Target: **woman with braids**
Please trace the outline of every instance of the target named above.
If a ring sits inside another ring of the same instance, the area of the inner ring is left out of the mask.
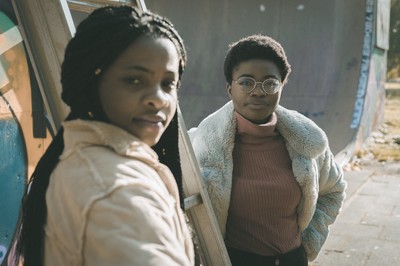
[[[177,92],[186,62],[186,53],[181,38],[168,20],[149,12],[142,13],[128,6],[100,8],[92,12],[77,28],[76,33],[67,46],[61,72],[62,98],[71,111],[63,125],[35,169],[24,202],[19,234],[16,240],[15,263],[21,261],[26,265],[194,265],[194,257],[191,236],[182,211],[181,173],[178,146]]]
[[[346,183],[343,179],[342,169],[335,163],[334,158],[328,146],[328,140],[325,134],[314,122],[295,111],[289,110],[279,105],[281,94],[291,69],[282,46],[271,37],[253,34],[230,45],[224,64],[224,72],[227,83],[227,91],[231,99],[227,104],[203,120],[198,127],[190,130],[189,134],[197,158],[233,265],[265,265],[302,266],[315,259],[328,235],[328,226],[335,221],[344,199]]]

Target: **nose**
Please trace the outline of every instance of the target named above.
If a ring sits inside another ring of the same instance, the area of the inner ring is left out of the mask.
[[[262,82],[256,82],[255,86],[251,92],[251,93],[249,94],[258,96],[261,95],[265,95],[264,91],[262,87]],[[259,85],[259,89],[257,88]]]
[[[170,100],[170,98],[168,94],[162,89],[160,85],[158,85],[153,88],[153,89],[149,91],[148,95],[146,95],[146,97],[145,101],[146,105],[149,105],[155,108],[160,109],[168,105]]]

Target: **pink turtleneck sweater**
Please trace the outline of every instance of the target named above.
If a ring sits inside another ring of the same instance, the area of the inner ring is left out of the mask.
[[[296,208],[301,198],[301,190],[295,179],[292,169],[291,160],[282,137],[276,130],[277,117],[274,112],[267,124],[258,125],[252,123],[236,112],[237,126],[237,132],[233,154],[233,174],[231,198],[226,228],[226,244],[237,249],[265,256],[271,256],[288,252],[300,246],[301,242],[300,233],[298,228]]]

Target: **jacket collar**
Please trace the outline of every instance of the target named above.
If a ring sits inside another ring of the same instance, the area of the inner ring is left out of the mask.
[[[328,138],[322,129],[317,126],[315,122],[296,111],[290,110],[279,105],[275,111],[278,119],[276,127],[279,132],[283,137],[288,145],[297,153],[308,158],[315,158],[324,152],[328,146]],[[204,121],[208,125],[203,127],[207,130],[216,131],[212,135],[217,138],[214,143],[233,142],[236,129],[236,122],[234,114],[234,109],[232,101],[229,101],[219,110],[212,114]],[[210,120],[207,123],[206,120]]]
[[[138,158],[145,161],[155,163],[158,159],[158,154],[146,144],[133,135],[122,129],[111,124],[97,121],[78,120],[67,121],[63,123],[64,131],[64,151],[62,156],[66,157],[78,148],[82,148],[88,146],[105,146],[110,148],[120,155]]]
[[[275,111],[278,118],[277,129],[292,148],[298,153],[308,158],[316,158],[328,148],[328,139],[324,131],[314,122],[297,111],[289,110],[279,105]]]

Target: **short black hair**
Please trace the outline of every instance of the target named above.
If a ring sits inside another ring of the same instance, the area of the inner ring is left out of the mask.
[[[282,83],[286,83],[291,70],[291,68],[284,50],[280,43],[268,36],[258,34],[245,37],[236,42],[230,44],[224,63],[224,73],[227,83],[232,84],[232,77],[233,69],[242,62],[254,59],[265,59],[274,62],[280,70],[282,78]]]

